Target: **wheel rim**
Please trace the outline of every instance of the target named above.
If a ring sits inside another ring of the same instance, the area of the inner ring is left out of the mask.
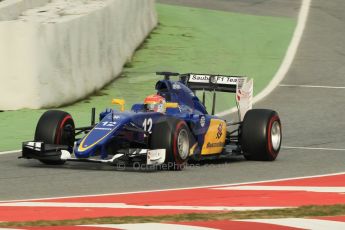
[[[178,151],[180,158],[184,160],[188,157],[189,149],[189,142],[187,130],[183,129],[179,132],[177,140],[177,145]]]
[[[272,147],[274,151],[278,151],[280,147],[281,141],[281,130],[280,123],[278,121],[274,121],[272,125],[271,132],[271,139]]]

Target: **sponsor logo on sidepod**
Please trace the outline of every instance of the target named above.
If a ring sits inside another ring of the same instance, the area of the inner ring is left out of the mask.
[[[223,133],[223,125],[221,122],[218,127],[217,133],[216,136],[217,139],[220,139]]]
[[[210,141],[207,145],[207,148],[212,148],[223,147],[224,146],[224,142],[210,143]]]
[[[200,121],[201,128],[202,127],[204,127],[206,122],[205,116],[201,116]]]

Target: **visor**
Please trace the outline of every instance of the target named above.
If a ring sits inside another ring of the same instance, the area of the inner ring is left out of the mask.
[[[152,103],[148,104],[145,104],[144,106],[147,111],[152,111],[157,112],[159,107],[159,103]]]

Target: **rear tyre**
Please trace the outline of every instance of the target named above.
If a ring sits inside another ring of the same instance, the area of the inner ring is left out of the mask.
[[[35,141],[41,141],[47,144],[67,145],[72,149],[75,139],[74,133],[75,127],[74,122],[70,114],[63,111],[55,110],[49,110],[44,113],[40,118],[36,127],[35,136]],[[42,163],[50,165],[61,165],[66,162],[62,160],[40,160]]]
[[[189,152],[191,145],[191,134],[189,129],[185,121],[172,118],[167,118],[167,119],[154,125],[150,139],[150,149],[166,149],[166,158],[164,164],[159,168],[170,170],[182,170],[187,162],[189,156]]]
[[[241,144],[244,156],[247,160],[270,161],[274,161],[278,155],[281,146],[282,136],[282,131],[281,124],[279,116],[276,112],[272,110],[262,109],[254,109],[248,111],[245,116],[243,122],[241,130]]]

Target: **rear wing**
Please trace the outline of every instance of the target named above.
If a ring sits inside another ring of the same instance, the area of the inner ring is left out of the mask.
[[[239,76],[213,75],[207,74],[189,74],[184,76],[184,80],[185,84],[193,91],[199,90],[203,91],[203,96],[202,101],[205,105],[205,91],[213,91],[212,116],[215,112],[216,96],[216,92],[223,92],[236,93],[236,100],[239,112],[240,119],[243,120],[244,116],[248,110],[252,109],[253,87],[253,81],[251,78],[248,82],[247,77]]]
[[[216,92],[221,92],[236,93],[236,100],[240,115],[240,119],[243,120],[245,114],[248,110],[252,109],[253,87],[253,79],[247,80],[247,77],[241,76],[218,75],[212,74],[201,74],[191,73],[183,74],[168,72],[157,72],[156,75],[163,75],[166,80],[170,80],[170,76],[179,76],[182,83],[183,83],[193,91],[203,91],[202,102],[205,106],[205,91],[213,92],[212,114],[213,116],[215,112],[216,98]]]
[[[182,75],[183,82],[192,90],[215,91],[235,93],[238,87],[241,88],[243,84],[246,81],[247,77],[237,76],[214,75],[206,74],[196,74],[190,73],[192,74],[186,74]]]

